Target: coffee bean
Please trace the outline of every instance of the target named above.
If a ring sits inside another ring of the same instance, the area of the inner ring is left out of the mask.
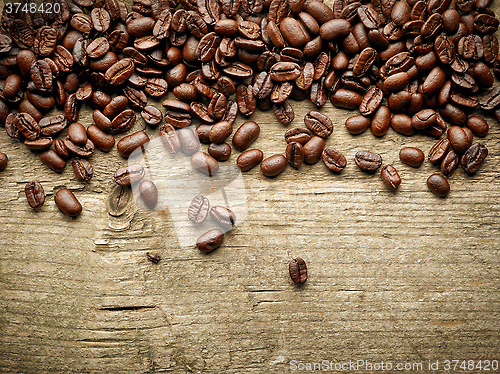
[[[68,129],[68,135],[71,141],[75,144],[80,146],[84,146],[87,142],[87,136],[85,127],[80,123],[76,122],[71,124]]]
[[[390,188],[394,190],[398,188],[401,183],[401,179],[396,169],[391,165],[387,165],[382,168],[381,173],[381,177],[383,182]]]
[[[320,28],[320,35],[324,40],[329,41],[338,39],[346,37],[349,34],[351,25],[348,21],[340,19],[333,19],[324,23]],[[319,21],[312,13],[313,17],[314,17]]]
[[[468,128],[472,131],[474,135],[482,137],[486,136],[489,130],[489,126],[487,122],[481,117],[477,116],[470,116],[466,124]]]
[[[54,147],[55,151],[62,159],[66,160],[70,158],[70,153],[66,146],[64,144],[60,139],[58,139],[54,141]]]
[[[208,154],[204,152],[198,151],[191,156],[191,164],[193,168],[209,176],[213,176],[217,173],[219,169],[219,165],[217,161],[213,157]]]
[[[238,106],[240,113],[246,116],[249,116],[255,112],[256,108],[256,99],[253,90],[252,86],[242,84],[238,86],[236,93],[237,95],[237,100]]]
[[[423,109],[415,114],[411,119],[411,124],[413,128],[418,129],[420,130],[425,129],[433,125],[437,120],[437,114],[434,110],[430,109]]]
[[[213,125],[209,133],[209,138],[210,142],[216,143],[219,144],[224,142],[231,134],[233,129],[231,125],[227,122],[226,121],[222,121]]]
[[[139,192],[142,199],[147,208],[153,210],[156,205],[158,201],[158,191],[156,186],[153,181],[149,180],[143,180],[139,185]]]
[[[135,165],[131,165],[117,169],[114,175],[114,179],[117,184],[121,186],[129,186],[139,181],[144,177],[145,173],[143,166],[138,164],[133,164]]]
[[[79,180],[82,181],[87,182],[92,178],[93,174],[93,169],[89,161],[85,159],[82,159],[77,157],[72,161],[72,165],[74,173]]]
[[[345,124],[346,129],[350,134],[354,135],[359,134],[363,132],[368,128],[369,128],[371,123],[370,119],[362,115],[356,115],[350,117],[346,119]]]
[[[424,154],[419,148],[413,147],[405,147],[400,150],[399,157],[402,162],[412,167],[417,168],[421,166],[425,159],[425,155]]]
[[[441,162],[450,149],[451,145],[450,141],[447,139],[439,139],[433,146],[430,150],[428,156],[429,161],[432,163],[436,163]]]
[[[208,148],[208,153],[214,158],[218,161],[224,161],[228,160],[231,154],[231,150],[232,150],[231,146],[227,143],[222,143],[218,144],[214,143],[211,143]]]
[[[439,174],[432,174],[427,180],[427,186],[430,191],[437,195],[441,197],[445,197],[449,194],[450,190],[450,186],[448,182],[444,177]]]
[[[286,168],[287,162],[286,158],[283,155],[277,154],[264,159],[261,163],[260,167],[263,174],[268,177],[274,177],[278,175]]]
[[[344,155],[338,151],[330,147],[328,147],[323,150],[322,155],[322,160],[329,170],[336,173],[340,173],[347,165],[347,161]]]
[[[330,100],[335,107],[351,110],[355,109],[359,107],[362,101],[362,97],[359,93],[341,88],[337,90],[334,94],[330,96]]]
[[[90,125],[87,129],[87,136],[97,148],[104,152],[109,152],[113,147],[115,143],[115,138],[111,135],[107,134],[95,125]]]
[[[307,280],[307,267],[305,261],[301,258],[297,258],[289,262],[289,271],[290,277],[294,283],[298,284],[302,284],[306,282]]]
[[[391,127],[397,132],[408,136],[413,135],[414,131],[410,117],[404,114],[396,114],[392,116],[391,121]]]
[[[180,146],[180,150],[187,155],[192,155],[197,152],[200,146],[199,140],[194,132],[191,128],[183,128],[176,131],[177,136],[179,140]],[[169,137],[169,140],[172,140],[172,150],[175,150],[174,145],[175,139]],[[171,154],[176,152],[171,152],[164,141],[163,142],[167,149]]]
[[[383,98],[383,92],[379,88],[373,87],[367,91],[363,97],[362,101],[359,108],[361,115],[368,116],[372,114],[377,110],[381,103]]]
[[[82,210],[82,206],[75,196],[71,191],[66,188],[61,188],[54,196],[54,200],[57,206],[62,212],[71,217],[75,217],[79,215]]]
[[[250,121],[242,124],[238,129],[233,136],[232,143],[235,148],[240,152],[246,149],[256,140],[260,133],[260,127],[256,122]]]
[[[147,255],[148,260],[154,263],[158,263],[161,259],[160,255],[148,252],[146,252],[146,257]]]
[[[27,113],[17,113],[14,117],[13,121],[13,125],[29,140],[36,140],[40,135],[41,130],[39,125],[31,115]]]
[[[50,149],[40,154],[40,158],[41,162],[57,173],[61,173],[63,172],[66,165],[66,161],[62,158],[54,151]]]
[[[143,131],[139,131],[132,134],[126,136],[121,139],[117,144],[117,149],[119,154],[123,157],[129,157],[135,150],[139,148],[144,149],[149,141],[149,136]]]
[[[358,151],[355,155],[354,160],[356,164],[364,171],[371,173],[373,173],[382,166],[382,159],[380,155],[376,153],[367,151]]]
[[[234,213],[226,207],[220,206],[214,206],[208,211],[213,220],[217,222],[224,230],[231,230],[236,224],[236,217]]]
[[[33,181],[26,184],[25,189],[25,193],[28,203],[31,208],[40,208],[44,204],[45,200],[45,195],[44,190],[41,184],[37,181]]]
[[[189,220],[196,224],[202,223],[206,218],[208,214],[210,205],[208,199],[201,195],[197,195],[192,201],[188,209],[188,216]]]
[[[461,153],[471,146],[473,140],[469,140],[466,134],[461,127],[457,126],[453,126],[448,129],[447,134],[449,140],[453,148],[456,152]]]
[[[457,168],[459,164],[459,159],[455,152],[451,149],[445,156],[442,161],[441,164],[441,172],[446,176],[450,176]]]
[[[213,229],[208,231],[202,235],[198,238],[196,244],[198,249],[203,253],[208,253],[220,247],[223,241],[224,237],[224,233],[219,229]]]
[[[297,142],[289,142],[286,148],[286,158],[289,165],[297,169],[302,165],[304,159],[304,155],[303,148],[301,144]]]
[[[488,150],[485,146],[480,143],[475,143],[466,150],[460,161],[461,165],[468,174],[474,174],[479,168],[488,154]]]
[[[314,164],[318,162],[322,155],[323,150],[325,146],[325,141],[323,138],[316,136],[312,136],[308,142],[304,144],[303,148],[304,152],[304,161],[308,164]]]
[[[371,121],[370,126],[372,133],[376,136],[382,136],[386,134],[389,129],[391,125],[391,113],[388,107],[382,104],[375,112]]]
[[[309,111],[304,118],[304,122],[308,129],[315,133],[318,136],[325,138],[329,136],[333,131],[333,123],[328,117],[321,113],[316,111]]]
[[[237,165],[241,171],[247,171],[251,169],[260,163],[263,159],[263,151],[256,149],[252,149],[243,152],[238,156],[237,161]]]
[[[173,154],[178,152],[181,148],[181,144],[177,132],[174,127],[168,124],[165,124],[160,127],[160,138],[165,147],[169,153]]]

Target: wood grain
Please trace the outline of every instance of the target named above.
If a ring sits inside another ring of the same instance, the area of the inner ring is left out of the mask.
[[[391,131],[381,139],[367,132],[354,137],[345,131],[344,120],[354,113],[336,109],[328,102],[321,111],[332,119],[336,128],[326,143],[344,153],[349,163],[340,176],[330,173],[322,163],[294,170],[289,168],[274,180],[263,177],[258,167],[243,175],[247,200],[247,216],[226,238],[222,247],[206,256],[192,246],[181,249],[169,210],[145,211],[132,201],[124,215],[115,218],[106,212],[106,200],[114,185],[112,177],[117,167],[127,164],[114,148],[108,155],[97,150],[91,159],[95,171],[93,179],[85,185],[76,179],[69,165],[60,176],[42,165],[36,155],[0,130],[0,150],[9,155],[9,166],[0,175],[0,371],[7,373],[291,373],[290,361],[313,362],[359,360],[401,362],[423,362],[450,359],[499,359],[499,287],[498,252],[500,245],[500,132],[498,122],[488,116],[491,131],[482,141],[490,152],[480,171],[470,178],[460,169],[450,179],[452,193],[444,200],[427,191],[425,179],[438,169],[427,162],[417,170],[402,164],[398,158],[400,148],[411,144],[427,152],[435,140],[422,136],[407,137]],[[352,161],[357,150],[373,150],[398,169],[403,181],[397,192],[390,192],[378,176],[363,174]],[[271,112],[258,112],[250,118],[261,125],[261,135],[254,145],[268,155],[285,152],[284,129]],[[54,206],[53,195],[62,185],[72,190],[83,205],[83,213],[76,219],[67,218]],[[48,196],[44,206],[35,212],[28,206],[24,194],[25,182],[40,180]],[[310,278],[301,288],[293,284],[288,275],[288,261],[298,256],[306,259]],[[293,125],[303,125],[303,117],[314,106],[293,101],[296,117]],[[153,265],[144,255],[148,250],[160,254],[163,260]],[[84,108],[80,122],[91,124],[91,110]],[[152,139],[159,135],[156,129],[145,129]],[[228,162],[234,163],[239,153],[235,151]],[[140,118],[134,129],[145,127]],[[238,118],[236,126],[246,119]]]

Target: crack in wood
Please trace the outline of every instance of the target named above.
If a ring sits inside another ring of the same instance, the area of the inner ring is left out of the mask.
[[[156,307],[157,306],[145,305],[135,305],[131,306],[117,306],[101,307],[97,308],[98,310],[103,311],[123,312],[124,311],[138,311],[151,309],[155,309]]]

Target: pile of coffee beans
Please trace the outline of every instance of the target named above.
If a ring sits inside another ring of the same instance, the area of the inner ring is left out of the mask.
[[[220,162],[228,160],[234,147],[240,153],[235,164],[244,172],[260,164],[263,176],[276,177],[289,165],[297,170],[303,163],[314,164],[321,159],[329,170],[338,174],[346,168],[347,160],[341,152],[325,145],[325,139],[333,133],[333,121],[318,110],[306,113],[303,127],[291,127],[284,132],[286,147],[283,154],[266,156],[259,149],[248,149],[260,134],[260,126],[252,121],[245,122],[233,133],[232,146],[225,141],[231,136],[238,113],[249,118],[257,109],[272,110],[278,121],[287,126],[296,119],[290,100],[309,100],[320,109],[329,99],[335,107],[360,111],[345,121],[346,130],[355,136],[369,129],[377,137],[384,136],[390,128],[406,136],[418,133],[439,139],[428,154],[429,161],[440,166],[441,174],[432,174],[427,181],[428,190],[445,197],[450,189],[447,179],[460,165],[469,175],[477,171],[488,153],[487,147],[472,138],[486,136],[489,124],[471,111],[478,109],[491,112],[500,120],[500,86],[494,87],[494,74],[500,77],[500,56],[496,32],[500,22],[488,7],[492,0],[335,0],[332,8],[317,0],[134,0],[130,10],[120,0],[52,0],[53,11],[40,14],[4,7],[0,26],[0,120],[9,136],[22,142],[37,154],[42,162],[57,173],[62,173],[71,157],[74,173],[80,181],[87,182],[94,176],[90,159],[96,149],[108,153],[115,145],[115,134],[125,133],[135,124],[138,113],[149,127],[158,127],[162,142],[170,153],[182,152],[190,156],[192,168],[211,176],[218,172]],[[114,178],[117,184],[125,186],[140,182],[140,192],[146,206],[152,209],[157,205],[158,193],[153,182],[143,180],[145,173],[143,165],[131,165],[117,169]],[[379,170],[383,182],[391,189],[397,189],[402,180],[393,165],[383,165],[382,158],[369,150],[360,150],[353,160],[364,172],[374,173]],[[150,141],[144,130],[123,137],[117,144],[118,153],[125,158]],[[62,189],[55,196],[56,205],[69,216],[77,216],[83,208],[70,190]],[[215,228],[200,238],[198,246],[204,253],[222,244],[222,232]],[[418,168],[426,157],[420,149],[408,147],[400,151],[401,162]],[[36,209],[44,202],[43,188],[36,181],[25,186],[28,203]],[[93,108],[93,123],[87,127],[77,121],[82,103]],[[163,100],[164,112],[147,101],[162,98],[170,90],[176,98]],[[221,225],[223,213],[211,211],[210,215]],[[0,170],[6,167],[7,157],[0,152]],[[60,109],[64,114],[47,114],[54,108]],[[207,153],[201,150],[200,143],[208,144]],[[194,213],[195,221],[203,211]],[[190,128],[197,123],[196,132]]]

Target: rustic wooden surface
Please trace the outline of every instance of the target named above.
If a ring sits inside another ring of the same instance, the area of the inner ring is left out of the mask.
[[[450,180],[452,191],[447,199],[438,198],[427,190],[425,180],[438,169],[427,162],[417,170],[400,163],[398,153],[402,146],[419,146],[426,154],[434,141],[424,136],[405,137],[390,130],[384,138],[376,138],[369,132],[356,136],[349,135],[342,123],[352,112],[336,109],[329,102],[321,111],[332,118],[336,128],[326,143],[344,153],[349,164],[341,175],[331,174],[322,163],[287,170],[275,179],[263,178],[258,167],[243,175],[248,209],[245,220],[226,236],[223,246],[211,254],[203,255],[193,246],[180,248],[169,211],[145,211],[131,201],[124,215],[115,218],[106,212],[106,200],[114,185],[112,178],[115,169],[127,163],[114,148],[108,155],[97,150],[91,159],[96,175],[87,185],[75,179],[70,164],[60,176],[41,164],[35,154],[0,131],[0,150],[9,155],[9,167],[0,174],[0,371],[7,373],[283,373],[292,372],[290,361],[306,362],[364,360],[375,362],[424,362],[450,359],[499,359],[499,287],[498,250],[500,246],[500,125],[490,117],[491,132],[482,141],[491,152],[479,172],[471,177],[458,170]],[[352,161],[356,150],[374,150],[398,169],[403,181],[397,192],[388,191],[378,175],[363,174]],[[284,152],[284,127],[276,121],[272,112],[259,112],[250,117],[261,125],[261,135],[253,145],[263,150],[266,156]],[[62,185],[72,189],[85,208],[77,219],[66,218],[56,207],[52,196]],[[47,194],[46,204],[35,212],[28,206],[23,192],[26,181],[40,180]],[[309,280],[299,288],[288,279],[288,262],[299,255],[308,263]],[[293,101],[296,117],[292,125],[302,125],[305,113],[313,106]],[[161,254],[162,260],[154,265],[144,255],[148,250]],[[84,111],[80,123],[91,124],[90,111]],[[229,162],[234,163],[239,153],[234,151]],[[146,129],[152,139],[158,130]],[[137,120],[136,129],[143,128],[143,120]]]

